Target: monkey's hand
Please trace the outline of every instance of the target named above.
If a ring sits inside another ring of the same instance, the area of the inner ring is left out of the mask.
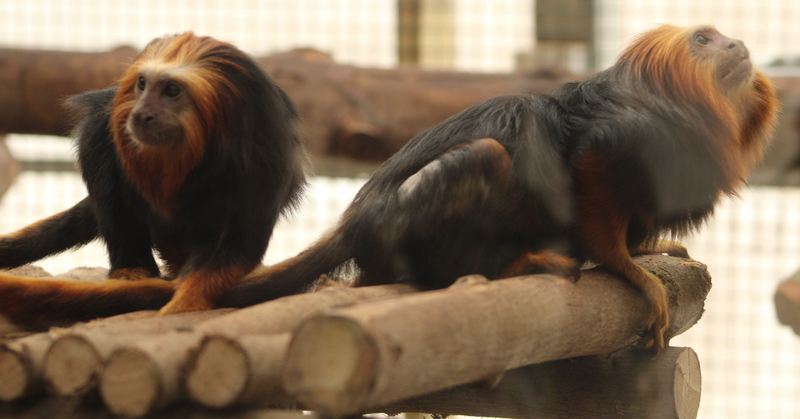
[[[631,256],[650,254],[666,254],[670,256],[691,259],[687,248],[681,244],[677,242],[669,240],[658,240],[653,242],[643,244],[633,252],[631,252]]]
[[[544,273],[552,273],[576,282],[580,277],[580,270],[578,264],[574,259],[550,250],[545,250],[538,252],[528,252],[524,253],[513,262],[503,273],[500,277],[505,278],[529,274]]]

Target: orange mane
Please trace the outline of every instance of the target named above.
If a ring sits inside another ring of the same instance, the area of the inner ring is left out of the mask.
[[[713,60],[698,56],[690,49],[691,35],[694,29],[670,25],[662,25],[638,36],[620,56],[614,68],[625,73],[629,79],[640,80],[683,109],[690,109],[705,116],[700,119],[708,123],[707,130],[714,136],[725,152],[718,157],[729,181],[729,189],[722,192],[732,194],[747,172],[762,156],[764,146],[769,143],[774,126],[777,112],[777,101],[771,82],[760,72],[756,71],[752,80],[742,91],[722,92],[714,76]],[[747,98],[745,104],[742,98]]]
[[[244,73],[244,69],[229,59],[233,56],[243,56],[241,52],[231,45],[206,37],[197,36],[190,32],[156,39],[146,46],[119,81],[119,85],[110,122],[121,163],[129,179],[134,183],[145,198],[162,211],[169,212],[169,202],[182,184],[186,176],[201,160],[210,142],[220,140],[233,106],[239,98],[239,92],[230,76],[231,72]],[[181,115],[185,136],[168,150],[138,144],[131,139],[126,127],[127,120],[135,104],[135,87],[140,73],[144,70],[166,73],[181,84],[190,96],[194,106],[193,112]]]

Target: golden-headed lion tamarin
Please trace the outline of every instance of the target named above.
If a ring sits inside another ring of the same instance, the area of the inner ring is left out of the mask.
[[[579,265],[589,259],[626,278],[644,293],[651,306],[644,342],[660,350],[668,320],[666,293],[660,279],[634,263],[630,256],[653,251],[688,257],[685,247],[660,239],[665,235],[679,238],[702,225],[722,196],[735,194],[750,168],[760,159],[763,147],[770,139],[777,112],[777,101],[770,82],[753,67],[744,43],[726,37],[710,26],[687,28],[665,25],[639,35],[611,67],[586,80],[563,85],[550,94],[498,97],[470,108],[418,136],[385,163],[362,188],[336,228],[306,251],[249,279],[220,298],[221,305],[241,306],[263,300],[274,287],[302,287],[353,258],[359,269],[358,286],[395,281],[409,281],[428,288],[447,286],[460,276],[479,273],[493,279],[544,269],[575,277]]]
[[[74,321],[143,308],[161,308],[162,314],[213,308],[218,297],[260,263],[277,219],[283,211],[295,204],[305,183],[304,171],[305,157],[295,130],[297,115],[290,100],[251,57],[227,43],[187,33],[153,39],[136,58],[114,88],[82,94],[69,99],[66,104],[74,115],[79,165],[89,196],[68,210],[0,238],[0,267],[10,268],[84,244],[98,237],[106,242],[110,260],[110,278],[141,281],[107,281],[98,284],[37,280],[0,275],[0,312],[17,322],[30,324],[45,319]],[[157,280],[161,274],[153,255],[154,249],[163,260],[169,281]]]
[[[431,289],[448,285],[461,275],[482,274],[492,279],[545,269],[575,277],[582,262],[590,259],[625,277],[645,294],[652,307],[645,340],[660,349],[668,319],[665,289],[655,276],[634,263],[630,256],[651,251],[687,256],[684,247],[660,238],[665,235],[680,237],[701,226],[722,196],[734,194],[770,139],[777,112],[777,101],[769,81],[752,66],[746,46],[708,26],[687,28],[665,25],[642,34],[624,51],[612,67],[584,81],[565,84],[551,93],[500,97],[472,107],[414,138],[372,176],[346,211],[338,225],[303,253],[282,263],[259,270],[220,296],[218,306],[245,306],[312,287],[319,276],[353,260],[359,269],[358,286],[406,280]],[[142,284],[140,305],[131,304],[125,308],[143,308],[168,299],[156,287]],[[34,315],[41,304],[12,295],[12,309],[0,308],[1,313]],[[0,278],[0,296],[8,296],[13,289],[9,280]]]

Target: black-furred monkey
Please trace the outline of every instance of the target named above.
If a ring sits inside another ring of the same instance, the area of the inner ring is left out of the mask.
[[[153,40],[136,58],[115,87],[69,98],[66,106],[75,113],[79,165],[89,196],[68,210],[0,238],[0,267],[12,268],[84,244],[98,237],[105,241],[110,259],[110,280],[95,284],[66,281],[36,280],[0,275],[0,312],[25,325],[48,319],[68,321],[89,319],[144,308],[160,308],[163,314],[212,308],[221,294],[260,264],[279,214],[296,204],[305,182],[305,156],[295,130],[297,115],[291,101],[251,57],[227,43],[187,32]],[[154,249],[164,261],[169,281],[158,280],[160,272],[153,255]]]
[[[584,81],[565,84],[550,94],[499,97],[470,108],[418,136],[385,163],[362,188],[336,228],[303,253],[265,271],[223,296],[219,304],[241,306],[263,300],[276,287],[294,286],[299,290],[352,258],[360,270],[357,286],[405,280],[428,288],[445,287],[460,276],[478,273],[493,279],[544,269],[574,276],[581,262],[589,259],[626,278],[644,293],[651,305],[645,342],[660,350],[668,320],[666,293],[661,280],[634,263],[630,256],[654,251],[688,257],[686,249],[674,242],[659,240],[665,234],[679,238],[702,225],[722,196],[734,194],[751,167],[761,158],[763,146],[769,141],[777,113],[777,101],[770,82],[753,67],[744,43],[726,37],[710,26],[687,28],[665,25],[641,34],[610,68]]]

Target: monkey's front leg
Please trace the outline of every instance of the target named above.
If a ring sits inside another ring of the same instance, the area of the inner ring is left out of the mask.
[[[159,311],[159,315],[163,315],[195,311],[207,310],[215,308],[218,298],[230,288],[237,283],[247,274],[254,269],[254,266],[248,266],[231,264],[227,266],[217,266],[192,269],[178,277],[175,281],[176,290],[172,299]]]

